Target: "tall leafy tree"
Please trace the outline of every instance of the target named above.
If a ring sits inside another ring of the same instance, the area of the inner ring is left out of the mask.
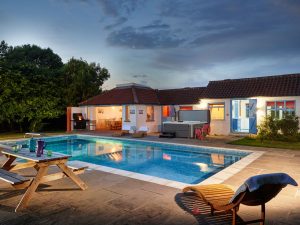
[[[2,62],[0,90],[1,90],[0,103],[0,115],[2,120],[7,120],[9,123],[16,122],[22,125],[29,124],[31,131],[37,130],[43,119],[50,118],[55,118],[64,113],[64,108],[61,97],[63,76],[62,72],[63,64],[60,57],[49,48],[43,49],[35,45],[25,45],[12,48],[8,48],[8,51],[4,55]]]
[[[67,105],[71,106],[75,106],[79,103],[89,98],[98,94],[102,91],[101,87],[106,79],[107,80],[110,76],[110,72],[105,68],[101,68],[99,64],[93,63],[89,63],[81,59],[71,58],[64,66],[65,92],[65,100]]]
[[[76,106],[80,102],[100,93],[103,82],[109,78],[110,74],[106,68],[101,68],[99,64],[93,63],[88,63],[81,59],[71,59],[64,65],[60,57],[49,48],[43,49],[35,45],[26,45],[13,47],[9,46],[3,40],[0,44],[0,124],[4,122],[11,125],[18,124],[22,132],[23,128],[33,131],[38,129],[43,120],[56,118],[64,115],[66,106]]]
[[[3,59],[4,59],[4,58],[7,53],[11,48],[3,39],[0,43],[0,60]]]

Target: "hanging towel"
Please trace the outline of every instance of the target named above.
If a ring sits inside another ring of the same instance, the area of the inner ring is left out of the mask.
[[[289,184],[294,186],[298,186],[297,182],[287,174],[285,173],[272,173],[268,174],[264,174],[253,176],[247,179],[244,184],[239,187],[235,194],[231,199],[229,202],[232,203],[235,199],[237,197],[248,189],[250,191],[248,192],[253,192],[257,190],[264,185],[269,184],[274,184],[274,185],[278,184],[284,186],[288,185]]]

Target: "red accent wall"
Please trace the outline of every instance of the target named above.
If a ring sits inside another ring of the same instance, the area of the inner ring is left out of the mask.
[[[163,117],[169,117],[170,115],[170,110],[169,106],[163,106]]]
[[[193,110],[193,107],[191,106],[180,106],[180,110]]]

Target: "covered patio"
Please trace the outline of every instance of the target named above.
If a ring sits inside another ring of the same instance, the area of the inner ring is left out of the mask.
[[[148,132],[159,132],[161,124],[161,107],[157,97],[156,90],[153,89],[146,86],[133,83],[128,83],[130,84],[117,85],[116,88],[111,89],[80,103],[78,107],[67,107],[67,132],[70,132],[74,130],[89,130],[91,131],[120,130],[125,126],[130,127],[133,131],[137,131],[142,127],[147,127]],[[74,124],[83,123],[82,121],[78,121],[73,117],[76,113],[86,122],[86,126],[74,126]]]
[[[96,130],[121,130],[122,126],[122,106],[102,106],[98,107],[93,107],[95,111],[96,119]]]

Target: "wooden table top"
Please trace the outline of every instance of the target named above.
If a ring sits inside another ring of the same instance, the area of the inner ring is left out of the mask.
[[[37,157],[35,152],[30,152],[28,148],[23,148],[17,152],[13,150],[7,149],[0,151],[4,154],[12,156],[19,158],[25,159],[30,161],[39,162],[56,161],[54,160],[66,159],[71,157],[71,155],[61,154],[63,153],[52,152],[52,154],[51,156],[47,156],[47,150],[44,150],[44,154],[39,157]]]

